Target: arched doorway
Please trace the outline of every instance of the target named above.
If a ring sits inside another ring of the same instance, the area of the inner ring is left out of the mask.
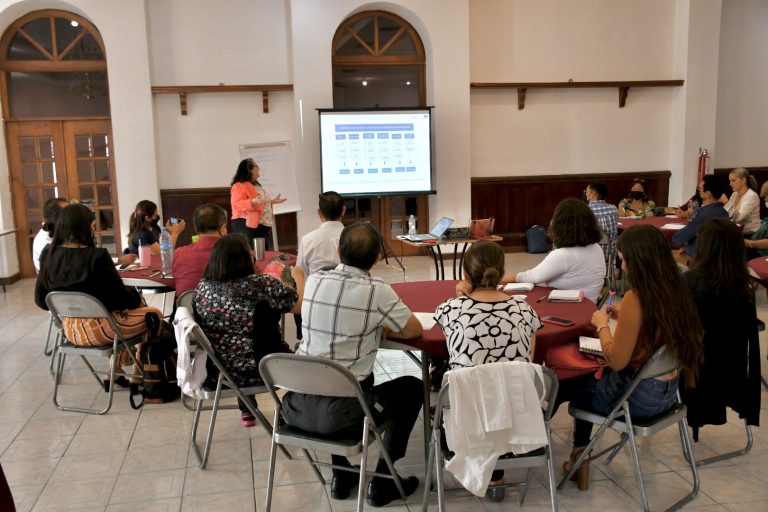
[[[426,107],[426,56],[422,41],[417,31],[403,18],[385,11],[364,11],[356,14],[344,20],[337,29],[332,42],[333,89],[334,108]],[[426,195],[391,195],[393,196],[347,198],[345,203],[350,221],[371,221],[380,231],[386,241],[406,232],[408,217],[413,214],[418,220],[418,228],[422,233],[428,230],[428,201]],[[418,254],[421,250],[408,246],[404,246],[396,253],[405,255]]]
[[[60,10],[42,10],[29,13],[15,21],[6,31],[0,41],[0,90],[6,135],[15,224],[18,230],[17,247],[22,277],[35,276],[31,253],[32,240],[41,226],[43,205],[50,197],[61,197],[82,202],[96,212],[96,243],[114,253],[121,249],[112,141],[106,56],[103,43],[96,27],[80,16]]]

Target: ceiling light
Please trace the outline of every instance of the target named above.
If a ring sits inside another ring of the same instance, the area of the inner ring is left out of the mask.
[[[76,20],[72,20],[70,23],[72,27],[78,27],[79,25],[79,24]]]
[[[411,85],[411,81],[406,81],[406,85],[409,86]]]
[[[362,83],[363,86],[367,86],[368,84],[369,83],[365,80],[363,80]]]

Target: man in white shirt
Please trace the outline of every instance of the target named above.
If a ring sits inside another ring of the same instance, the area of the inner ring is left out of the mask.
[[[321,224],[318,228],[303,236],[299,244],[296,266],[303,268],[306,278],[320,270],[326,270],[336,267],[340,261],[338,251],[339,239],[344,226],[341,221],[345,211],[343,199],[337,192],[329,191],[319,195],[318,214]],[[301,314],[294,314],[298,341],[302,339]]]
[[[422,325],[388,284],[379,278],[370,277],[370,270],[380,258],[381,236],[371,224],[359,222],[344,228],[339,239],[340,263],[333,270],[308,275],[302,306],[304,337],[296,353],[331,359],[349,368],[358,380],[371,405],[371,409],[378,425],[385,425],[383,441],[393,461],[404,457],[410,434],[422,404],[422,381],[412,376],[404,376],[374,386],[373,367],[381,337],[415,338],[422,334]],[[363,414],[356,398],[338,398],[290,393],[285,396],[283,413],[288,424],[308,431],[322,434],[360,436],[362,428]],[[373,506],[382,506],[399,497],[393,480],[374,476],[368,489],[368,503]],[[335,499],[345,499],[358,480],[353,473],[335,470],[330,492]],[[404,491],[410,496],[419,485],[415,476],[402,479]],[[389,469],[380,455],[376,471],[389,474]],[[345,457],[333,456],[333,464],[350,465]]]

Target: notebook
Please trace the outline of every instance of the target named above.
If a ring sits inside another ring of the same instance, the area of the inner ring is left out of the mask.
[[[534,287],[534,283],[509,283],[503,286],[503,290],[508,292],[513,291],[531,291]]]
[[[436,240],[441,238],[453,222],[453,219],[442,217],[432,229],[426,234],[408,235],[404,237],[411,241],[415,241]]]
[[[592,337],[580,336],[579,339],[579,350],[584,353],[599,356],[603,356],[600,339]]]
[[[552,302],[581,302],[584,296],[583,292],[580,290],[552,290],[548,296],[548,300]]]

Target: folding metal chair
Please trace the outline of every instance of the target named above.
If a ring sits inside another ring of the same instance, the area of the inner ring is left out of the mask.
[[[362,512],[366,489],[366,475],[388,478],[393,480],[402,499],[406,499],[402,484],[389,454],[383,444],[380,429],[376,424],[359,383],[355,377],[346,367],[325,358],[280,353],[267,355],[259,362],[260,373],[275,403],[274,428],[271,445],[267,495],[265,509],[270,512],[274,479],[276,446],[293,446],[301,449],[321,483],[325,485],[325,481],[317,466],[359,473],[359,482],[357,510]],[[312,433],[283,424],[279,425],[282,403],[276,392],[276,387],[298,393],[335,397],[357,398],[364,415],[360,438],[344,439]],[[308,450],[313,450],[334,455],[350,457],[361,454],[360,469],[321,462],[312,458]],[[390,474],[367,471],[368,446],[374,441],[377,445],[388,466]]]
[[[57,359],[54,377],[54,384],[53,403],[59,410],[96,414],[106,414],[111,407],[113,398],[115,373],[118,362],[118,356],[123,350],[127,352],[143,378],[144,374],[140,361],[134,356],[134,346],[142,341],[141,337],[126,339],[120,332],[118,327],[111,314],[100,301],[90,295],[80,292],[73,292],[53,291],[46,296],[46,303],[50,311],[56,318],[55,323],[59,326],[63,325],[64,318],[93,318],[106,320],[115,334],[112,345],[96,346],[80,346],[72,344],[64,335],[62,330],[54,349],[54,355]],[[85,363],[101,388],[102,384],[101,376],[108,376],[109,382],[107,406],[102,410],[63,406],[59,403],[58,392],[67,354],[79,355]],[[109,370],[96,370],[86,358],[97,357],[109,359]],[[139,375],[126,375],[130,377]]]
[[[210,451],[217,414],[220,409],[230,409],[237,408],[237,406],[221,406],[219,401],[223,398],[230,398],[235,397],[245,403],[250,413],[255,417],[271,437],[273,432],[272,426],[255,405],[255,403],[250,397],[256,394],[263,394],[271,391],[265,386],[238,387],[216,356],[207,337],[199,325],[195,324],[190,334],[191,341],[202,348],[206,353],[208,358],[218,370],[219,374],[215,388],[203,387],[190,397],[196,400],[192,432],[190,442],[201,469],[206,467]],[[212,400],[210,421],[202,456],[197,443],[197,431],[201,414],[204,409],[203,404],[204,400]],[[281,447],[284,454],[288,459],[292,458],[289,452]]]
[[[195,294],[195,289],[185,291],[176,297],[176,308],[186,307],[191,313],[193,309],[192,304]]]
[[[489,488],[521,487],[518,504],[523,506],[532,476],[533,468],[546,465],[548,472],[551,505],[553,512],[557,510],[555,491],[554,463],[552,457],[551,426],[551,419],[559,385],[557,378],[551,369],[541,366],[543,381],[536,380],[536,390],[542,403],[542,410],[545,426],[548,445],[528,453],[517,455],[510,453],[497,460],[494,470],[522,468],[527,468],[526,479],[522,482],[503,483],[489,486]],[[447,490],[444,488],[443,475],[444,464],[446,456],[452,454],[443,448],[441,441],[441,428],[444,412],[450,407],[449,400],[449,384],[443,384],[437,400],[427,461],[424,495],[422,505],[422,512],[428,511],[428,501],[434,466],[438,500],[438,511],[445,511],[445,494]]]
[[[669,411],[651,419],[636,420],[631,417],[630,411],[629,398],[642,380],[667,374],[678,368],[678,363],[668,353],[667,345],[658,349],[636,375],[629,386],[606,416],[588,410],[580,409],[569,403],[569,415],[601,426],[558,485],[559,490],[583,463],[599,458],[606,453],[611,452],[604,463],[609,464],[623,446],[629,442],[642,505],[645,512],[650,510],[643,479],[637,446],[636,437],[649,437],[669,426],[674,424],[678,425],[683,453],[691,468],[693,490],[666,510],[678,510],[694,499],[698,493],[700,481],[693,453],[686,420],[688,408],[678,400]],[[590,453],[608,427],[622,434],[618,442],[590,457]]]

